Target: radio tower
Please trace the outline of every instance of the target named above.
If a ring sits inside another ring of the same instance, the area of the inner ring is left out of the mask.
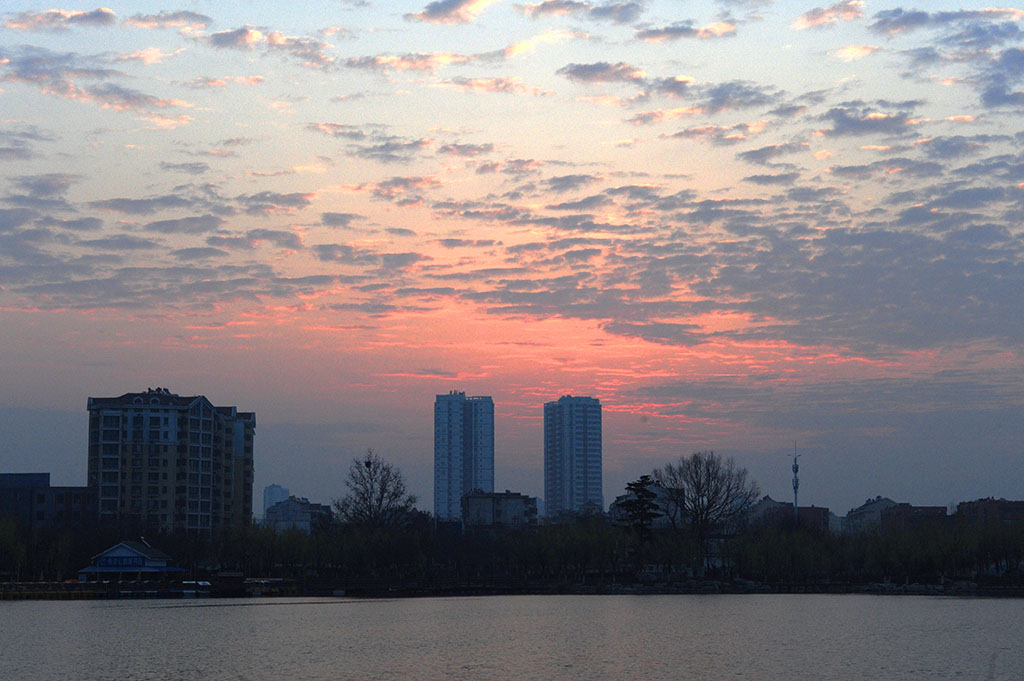
[[[793,505],[794,509],[794,519],[798,521],[798,496],[799,482],[798,473],[799,469],[798,460],[801,455],[796,455],[796,444],[794,444],[794,452],[792,468],[793,474],[793,485],[794,501]]]

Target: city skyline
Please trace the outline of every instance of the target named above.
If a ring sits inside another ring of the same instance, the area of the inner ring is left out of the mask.
[[[678,456],[709,450],[734,458],[775,498],[789,496],[793,442],[802,455],[800,502],[845,510],[877,495],[939,505],[984,496],[1020,498],[1024,468],[1024,9],[977,2],[719,0],[699,5],[657,0],[583,0],[572,2],[339,0],[316,8],[225,2],[167,4],[63,2],[50,9],[13,0],[0,13],[0,471],[51,471],[55,485],[86,481],[84,398],[158,385],[260,413],[254,486],[275,482],[322,501],[339,497],[350,461],[370,447],[400,467],[423,508],[433,499],[432,396],[457,388],[495,401],[495,477],[499,486],[542,498],[543,404],[565,394],[592,395],[602,403],[605,495]]]
[[[172,432],[178,427],[176,421],[190,420],[165,416],[190,404],[201,416],[204,403],[211,412],[231,421],[234,435],[245,451],[228,443],[225,452],[234,451],[234,456],[246,458],[239,481],[252,480],[252,463],[248,458],[253,448],[252,441],[255,413],[237,412],[235,407],[214,407],[205,396],[181,397],[164,387],[108,398],[89,398],[89,466],[97,470],[86,485],[50,486],[50,472],[33,468],[31,472],[0,472],[11,479],[24,480],[26,485],[60,491],[66,489],[80,492],[91,488],[97,512],[104,493],[99,493],[100,447],[104,456],[114,455],[106,449],[113,446],[122,460],[119,469],[128,470],[131,455],[139,461],[133,467],[151,463],[150,458],[160,456],[161,450],[168,451],[181,442],[195,442],[201,435],[182,431],[184,439]],[[600,401],[589,397],[564,395],[557,400],[544,403],[544,458],[540,472],[545,496],[533,496],[543,504],[546,496],[556,499],[555,507],[544,516],[554,518],[562,511],[588,511],[596,506],[606,512],[610,509],[604,504],[601,448],[602,430]],[[459,492],[448,494],[458,501],[469,491],[494,492],[493,401],[490,396],[466,396],[463,391],[452,390],[448,394],[435,396],[434,421],[435,454],[434,463],[435,474],[439,467],[438,446],[441,430],[451,431],[453,422],[475,446],[485,439],[488,446],[482,450],[485,460],[477,456],[457,468],[477,476],[468,486],[461,484]],[[290,497],[291,491],[274,482],[263,486],[263,515],[257,517],[254,506],[249,514],[253,522],[259,522],[266,512],[267,506]],[[954,509],[962,502],[1005,501],[1005,498],[983,493],[975,497],[958,496],[945,505],[933,508]],[[149,428],[163,427],[166,431],[137,432],[140,423],[145,423],[145,413],[141,408],[160,414],[164,425],[150,423]],[[458,519],[459,513],[439,513],[437,500],[438,480],[435,475],[434,486],[435,496],[432,508],[419,503],[416,507],[448,520]],[[141,478],[119,477],[124,489],[106,496],[124,497],[131,485],[141,483]],[[840,517],[839,507],[818,502],[800,506],[800,510],[817,507]],[[849,511],[856,511],[879,500],[892,502],[879,493],[850,507]],[[793,455],[794,502],[771,500],[777,505],[793,508],[796,500],[796,462],[801,455]],[[239,488],[234,496],[244,496],[250,505],[257,487],[250,485],[247,492]],[[113,426],[109,418],[118,419],[118,433],[108,437],[102,429]],[[778,490],[760,489],[763,501],[779,494]],[[623,492],[629,494],[625,486],[612,494],[613,501]],[[109,516],[116,508],[111,506],[97,514]],[[562,503],[565,498],[574,499],[579,496],[583,502]],[[188,473],[189,482],[199,482],[198,476]],[[132,424],[136,432],[119,430]],[[341,497],[331,496],[327,508]],[[148,521],[159,526],[162,522],[151,517]],[[634,470],[634,478],[648,473]],[[470,426],[466,428],[464,418],[468,413]],[[130,510],[121,504],[120,514]],[[207,456],[194,451],[190,456]],[[190,445],[189,450],[204,449]],[[193,425],[185,425],[181,428],[192,429]],[[896,502],[909,507],[907,501]],[[561,484],[563,491],[554,491]],[[903,498],[898,491],[893,496]],[[458,418],[451,419],[452,414],[458,414]],[[214,443],[218,452],[221,445]],[[579,469],[581,476],[573,475]],[[510,493],[523,496],[519,491]],[[157,494],[151,487],[150,494]]]

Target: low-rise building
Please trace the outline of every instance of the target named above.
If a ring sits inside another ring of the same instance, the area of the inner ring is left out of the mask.
[[[92,557],[92,565],[79,571],[78,578],[82,581],[146,580],[155,581],[178,578],[185,572],[182,568],[171,566],[171,556],[142,542],[130,541],[124,541]]]
[[[468,529],[496,529],[500,528],[521,529],[537,525],[537,500],[533,497],[508,491],[501,493],[474,490],[463,495],[461,500],[463,528]]]

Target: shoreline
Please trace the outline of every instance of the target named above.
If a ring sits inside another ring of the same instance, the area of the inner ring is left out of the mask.
[[[284,597],[408,598],[507,595],[763,595],[799,594],[844,595],[938,596],[980,598],[1024,598],[1024,585],[982,585],[972,582],[950,582],[946,584],[840,583],[794,583],[772,584],[746,581],[691,580],[686,582],[667,584],[632,584],[610,583],[588,584],[552,583],[513,584],[403,585],[384,584],[349,586],[324,584],[315,586],[281,583],[268,590],[265,585],[244,590],[219,590],[215,585],[208,591],[188,591],[175,584],[94,584],[19,582],[0,583],[0,601],[59,600],[226,599],[270,599]]]

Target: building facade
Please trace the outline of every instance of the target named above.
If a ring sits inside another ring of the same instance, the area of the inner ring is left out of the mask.
[[[96,492],[99,520],[131,522],[163,531],[207,532],[217,527],[249,525],[252,515],[253,449],[256,420],[253,412],[238,412],[236,407],[215,407],[205,396],[179,396],[162,387],[115,397],[89,397],[88,487]]]
[[[494,406],[491,396],[466,396],[464,392],[452,391],[448,395],[436,395],[434,419],[434,511],[437,518],[444,521],[457,521],[461,519],[461,498],[464,493],[474,490],[492,492],[494,488]]]
[[[579,512],[589,505],[603,509],[602,474],[602,423],[600,402],[596,398],[564,396],[558,400],[544,404],[544,472],[545,512],[548,517],[555,517],[564,512]]]
[[[88,487],[68,486],[50,486],[50,473],[25,473],[21,474],[0,474],[0,517],[7,516],[13,517],[22,528],[57,529],[87,529],[96,523],[96,493]]]

